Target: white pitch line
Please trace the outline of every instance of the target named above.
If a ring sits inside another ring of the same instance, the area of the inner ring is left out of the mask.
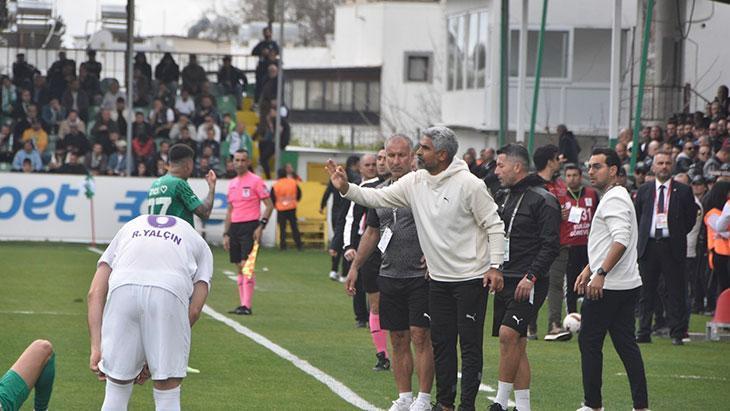
[[[479,391],[490,393],[493,393],[497,391],[492,387],[488,385],[481,383],[480,383],[479,387]],[[516,405],[512,400],[508,400],[508,407],[515,407]],[[496,402],[496,397],[487,396],[488,399],[493,402]],[[460,380],[462,376],[461,372],[460,371],[457,375]]]
[[[102,255],[104,251],[96,247],[88,247],[87,250],[91,251],[100,255]]]
[[[16,310],[9,310],[5,311],[0,311],[0,314],[6,314],[29,315],[41,315],[62,316],[74,316],[85,315],[85,313],[71,313],[52,311],[38,311]]]
[[[673,374],[667,375],[651,374],[647,374],[647,377],[656,377],[663,378],[661,377],[670,378],[682,379],[695,380],[707,380],[724,381],[728,381],[728,379],[723,377],[702,376],[692,375],[681,375]],[[615,376],[626,376],[626,373],[616,373]]]
[[[214,319],[225,324],[233,329],[237,332],[247,337],[278,355],[280,357],[288,361],[298,368],[319,381],[340,397],[349,403],[363,410],[380,410],[375,406],[359,396],[353,391],[339,381],[319,369],[263,336],[233,320],[219,313],[207,305],[205,305],[202,311]]]
[[[342,383],[283,348],[265,337],[219,313],[207,305],[205,305],[202,311],[214,319],[227,325],[239,333],[247,337],[278,355],[280,357],[290,362],[295,366],[324,384],[332,391],[349,403],[363,410],[381,411],[380,409],[363,399]],[[88,250],[103,255],[103,251],[93,247],[89,247]],[[226,270],[222,272],[233,280],[237,280],[234,276],[232,279],[230,274],[235,274]]]

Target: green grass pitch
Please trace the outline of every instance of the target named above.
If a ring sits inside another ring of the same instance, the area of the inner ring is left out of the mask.
[[[37,338],[51,339],[57,352],[57,374],[50,408],[56,410],[98,410],[103,400],[104,387],[88,370],[89,349],[86,322],[86,295],[98,256],[84,246],[52,243],[0,243],[0,372],[6,370],[29,342]],[[261,250],[257,264],[257,292],[254,298],[254,315],[249,318],[225,314],[288,350],[341,382],[370,403],[386,409],[397,395],[391,373],[376,373],[370,370],[376,360],[368,330],[354,328],[351,300],[344,294],[342,285],[328,280],[329,258],[323,252]],[[204,314],[194,328],[190,365],[201,370],[201,374],[190,374],[183,383],[182,398],[183,410],[345,410],[354,408],[321,383],[270,351]],[[668,339],[655,339],[654,344],[641,346],[647,372],[651,409],[656,410],[727,410],[730,402],[730,343],[693,342],[682,347],[672,347]],[[533,410],[576,410],[582,399],[580,361],[577,343],[574,339],[566,343],[529,342],[528,348],[533,374],[531,392]],[[621,364],[608,338],[604,348],[604,400],[607,410],[631,410],[628,382]],[[222,314],[239,304],[235,284],[222,273],[232,268],[223,249],[215,248],[215,274],[208,305]],[[498,344],[495,338],[485,337],[483,383],[495,387],[497,378]],[[149,383],[135,389],[129,409],[154,409]],[[691,331],[702,332],[707,317],[693,316]],[[479,392],[478,409],[486,409],[489,404],[487,393]],[[545,331],[545,310],[539,321],[540,333]],[[32,410],[32,396],[23,409]],[[491,324],[491,302],[486,323]]]

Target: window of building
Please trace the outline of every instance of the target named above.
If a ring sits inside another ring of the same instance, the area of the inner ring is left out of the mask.
[[[340,93],[341,111],[353,111],[353,85],[352,81],[343,81],[339,83],[340,85]]]
[[[447,22],[447,90],[475,89],[485,86],[487,73],[486,68],[487,20],[487,11],[472,11],[467,13],[448,17]]]
[[[314,110],[323,110],[324,92],[323,81],[308,80],[307,85],[307,109]]]
[[[568,68],[569,44],[570,32],[566,30],[546,30],[544,38],[544,45],[541,77],[547,78],[568,79]],[[537,52],[539,37],[539,31],[535,30],[528,30],[527,53],[527,77],[534,77],[535,75]],[[509,71],[511,77],[517,77],[518,73],[519,45],[519,30],[511,30],[510,36]]]
[[[292,88],[292,96],[289,101],[291,102],[291,109],[296,110],[306,110],[306,80],[291,80]]]
[[[405,76],[404,80],[410,82],[431,82],[432,78],[432,53],[410,52],[405,52]]]
[[[367,111],[368,94],[368,83],[359,81],[354,83],[354,92],[353,96],[354,108],[355,111]]]
[[[324,109],[328,111],[340,111],[340,83],[336,81],[327,81],[325,84]]]
[[[375,113],[380,113],[380,83],[377,81],[372,81],[368,83],[368,111]]]

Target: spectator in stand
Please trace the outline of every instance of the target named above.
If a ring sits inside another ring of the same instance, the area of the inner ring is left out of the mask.
[[[208,79],[205,71],[197,62],[197,56],[194,54],[190,54],[188,64],[182,71],[182,76],[183,88],[188,90],[190,94],[194,96],[200,93],[202,83]]]
[[[247,78],[243,72],[231,64],[231,55],[226,55],[223,59],[223,64],[217,74],[217,78],[219,85],[221,85],[225,94],[232,94],[236,97],[237,108],[241,110],[242,94],[248,84]]]
[[[132,146],[134,158],[135,163],[139,164],[140,163],[151,164],[154,162],[155,150],[155,144],[153,139],[148,135],[143,134],[134,137],[132,141]]]
[[[14,152],[12,140],[13,140],[12,135],[11,129],[9,124],[0,124],[0,162],[9,163],[13,161]]]
[[[134,61],[133,70],[139,70],[141,75],[146,79],[147,85],[148,90],[151,83],[152,77],[152,72],[151,65],[147,61],[146,56],[144,52],[138,52],[135,56]]]
[[[251,53],[254,56],[258,56],[259,60],[256,71],[256,82],[255,101],[258,101],[260,96],[261,88],[266,79],[266,70],[271,61],[269,56],[272,50],[277,54],[279,53],[279,47],[277,43],[272,40],[272,32],[271,27],[265,27],[262,32],[264,38],[254,47]]]
[[[101,105],[101,109],[115,110],[118,99],[125,99],[125,95],[120,89],[119,83],[116,79],[110,80],[109,88],[104,95]]]
[[[220,142],[221,140],[221,129],[216,123],[212,115],[206,115],[205,118],[205,122],[199,125],[197,131],[195,139],[199,144],[208,138],[208,130],[213,128],[215,139],[215,141]]]
[[[175,143],[184,144],[189,146],[193,151],[193,153],[197,153],[197,148],[198,146],[196,141],[192,139],[192,134],[189,128],[185,127],[180,129],[180,136],[179,140],[175,141]]]
[[[174,141],[179,140],[182,129],[187,128],[192,136],[196,134],[196,129],[194,125],[190,122],[188,116],[184,115],[180,115],[177,122],[173,125],[171,129],[169,134],[169,138]]]
[[[33,83],[33,77],[36,70],[32,65],[25,61],[25,55],[19,52],[16,56],[16,61],[12,65],[13,82],[18,88],[31,90]]]
[[[41,119],[38,114],[38,110],[36,105],[32,104],[28,106],[26,116],[16,121],[13,133],[16,147],[13,147],[17,150],[22,138],[23,133],[30,128],[33,121]]]
[[[102,93],[100,87],[100,83],[96,77],[90,76],[86,70],[85,66],[81,65],[79,69],[78,79],[80,83],[80,88],[86,93],[93,105],[97,105],[101,102],[102,98]]]
[[[128,112],[126,106],[125,99],[120,97],[116,102],[116,107],[112,117],[115,119],[120,134],[126,137],[127,131],[127,122],[126,117]]]
[[[154,171],[151,175],[155,177],[160,177],[166,174],[167,174],[167,167],[165,161],[158,159],[157,161],[156,159]]]
[[[27,158],[23,160],[22,167],[20,171],[23,173],[30,173],[34,172],[32,162],[29,158]]]
[[[39,73],[35,74],[33,82],[32,99],[36,104],[42,107],[48,104],[51,98],[50,92],[46,83],[46,77]]]
[[[190,93],[187,89],[183,88],[180,93],[180,96],[177,97],[175,103],[175,110],[178,115],[184,115],[189,117],[195,114],[195,105],[194,100],[190,97]]]
[[[51,156],[49,161],[47,165],[49,172],[56,172],[54,171],[65,163],[67,154],[64,148],[60,146],[56,146],[54,152]]]
[[[78,113],[75,109],[67,112],[68,113],[66,119],[59,124],[58,131],[58,137],[63,138],[70,133],[71,128],[72,124],[76,126],[78,130],[85,130],[86,128],[85,122],[78,117]]]
[[[722,165],[727,163],[730,159],[730,144],[723,144],[722,148],[715,153],[715,155],[705,162],[703,169],[703,175],[707,178],[712,176],[714,172],[718,171]]]
[[[14,84],[12,84],[11,79],[7,76],[3,75],[0,79],[1,83],[0,88],[0,115],[13,115],[17,98],[17,93],[16,88]]]
[[[93,144],[91,153],[85,156],[84,164],[87,170],[93,175],[105,175],[107,171],[108,156],[104,153],[102,144],[98,142]]]
[[[58,54],[59,60],[55,61],[48,70],[47,74],[49,83],[49,89],[53,97],[61,98],[65,93],[68,86],[68,82],[69,76],[75,77],[76,68],[76,64],[74,60],[67,59],[65,51],[60,51]]]
[[[213,107],[217,107],[217,100],[215,96],[212,92],[212,86],[211,82],[206,79],[202,82],[200,86],[200,90],[195,96],[195,103],[197,107],[201,107],[203,97],[210,97]]]
[[[223,119],[221,127],[221,141],[227,141],[228,137],[236,128],[236,124],[233,120],[231,113],[223,113]]]
[[[170,89],[174,89],[177,85],[180,75],[179,65],[174,60],[170,52],[166,52],[158,64],[155,68],[155,79],[164,84]]]
[[[47,126],[51,134],[58,135],[59,133],[59,125],[66,119],[67,115],[66,109],[62,106],[57,98],[52,98],[49,104],[43,107],[41,117],[43,121]]]
[[[145,76],[139,68],[134,69],[133,82],[133,105],[136,107],[145,107],[149,105],[151,92],[149,79]]]
[[[271,108],[268,113],[270,114],[266,116],[265,121],[260,123],[258,136],[260,156],[259,161],[265,174],[267,180],[271,179],[270,166],[270,160],[275,154],[275,126],[276,110],[275,108]]]
[[[139,162],[136,167],[134,171],[132,172],[132,176],[143,177],[149,177],[150,175],[147,165],[143,162]]]
[[[16,100],[15,104],[13,108],[12,116],[15,121],[19,121],[24,118],[28,117],[28,113],[29,107],[34,105],[31,98],[31,93],[29,89],[22,89],[20,92],[20,99]]]
[[[723,118],[723,119],[718,120],[717,125],[718,138],[719,144],[720,146],[725,143],[725,142],[730,136],[728,133],[727,120]]]
[[[277,80],[278,76],[278,68],[275,64],[270,64],[267,69],[268,74],[264,84],[263,84],[260,97],[258,101],[259,107],[259,118],[264,118],[267,114],[272,105],[272,101],[276,99],[278,86]]]
[[[126,175],[127,165],[127,143],[123,140],[119,140],[116,144],[116,152],[112,154],[108,157],[108,163],[107,174],[112,175],[122,176]]]
[[[87,116],[90,103],[89,97],[86,92],[80,89],[80,84],[78,79],[75,78],[70,81],[68,88],[63,95],[61,102],[67,111],[76,110],[83,121],[89,121]]]
[[[116,122],[112,120],[110,111],[106,109],[102,109],[99,113],[97,118],[91,131],[91,136],[94,141],[101,144],[104,152],[106,153],[110,153],[114,151],[113,144],[110,137],[110,133],[118,133],[119,131]]]
[[[174,121],[174,113],[172,109],[165,106],[162,100],[157,97],[153,102],[153,106],[149,113],[148,118],[150,124],[153,130],[153,134],[155,138],[168,138]]]
[[[677,124],[673,119],[667,122],[665,130],[666,140],[667,141],[675,145],[679,144],[679,137],[677,133]]]
[[[220,157],[215,154],[214,150],[215,150],[214,146],[208,146],[203,147],[199,156],[199,160],[206,159],[209,169],[212,169],[217,175],[220,171]],[[204,177],[207,171],[202,174]]]
[[[722,112],[726,115],[730,114],[730,99],[728,96],[728,88],[725,84],[718,87],[716,96],[713,101],[718,103]]]
[[[102,64],[96,60],[96,51],[90,48],[87,52],[87,56],[88,60],[80,64],[80,69],[86,69],[87,75],[93,78],[98,82],[102,79],[101,78]]]
[[[225,162],[225,168],[223,176],[223,178],[228,179],[232,179],[236,177],[237,175],[232,158],[227,158]]]
[[[132,125],[132,137],[135,137],[144,135],[150,137],[153,133],[151,126],[148,122],[146,122],[144,117],[144,113],[138,110],[135,114],[135,119]]]
[[[688,173],[691,167],[694,162],[695,156],[695,152],[696,148],[694,143],[690,141],[684,143],[682,151],[676,158],[674,167],[673,174],[684,173]]]
[[[656,141],[662,143],[666,140],[664,140],[663,132],[662,128],[658,125],[655,125],[651,127],[650,132],[650,138],[652,141]]]
[[[14,157],[12,165],[12,170],[17,171],[22,171],[23,163],[26,159],[30,159],[33,171],[41,171],[43,167],[43,163],[39,152],[35,148],[32,140],[28,140],[23,143],[22,149],[17,152]]]
[[[210,165],[210,157],[200,157],[196,163],[196,167],[192,176],[192,177],[197,178],[204,178],[212,168]],[[218,173],[213,169],[217,176]]]
[[[568,130],[564,123],[557,126],[558,139],[559,143],[558,143],[560,155],[564,158],[562,161],[575,164],[578,164],[578,156],[581,150],[576,138],[572,132]]]
[[[262,31],[263,39],[259,41],[253,49],[251,53],[254,56],[258,56],[261,60],[263,50],[275,50],[278,54],[280,50],[278,43],[272,39],[272,30],[270,26],[266,26]]]
[[[208,147],[212,149],[212,154],[216,157],[220,158],[220,143],[215,139],[216,135],[215,136],[215,131],[211,125],[205,130],[206,134],[206,139],[201,142],[199,148],[201,154]],[[211,167],[215,168],[214,167],[211,163]]]
[[[69,133],[65,135],[62,139],[57,142],[57,146],[59,145],[68,152],[74,151],[78,153],[78,155],[83,156],[90,150],[89,141],[85,134],[80,130],[76,124],[70,124],[70,128]]]
[[[34,119],[31,124],[31,128],[25,130],[22,136],[22,141],[25,142],[31,140],[33,141],[34,146],[42,156],[45,151],[48,145],[48,135],[46,131],[41,127],[41,123],[39,119]]]
[[[711,155],[711,147],[708,145],[700,145],[697,152],[697,156],[692,168],[699,171],[694,172],[694,175],[703,175],[703,169],[706,162],[710,159]]]
[[[231,133],[229,141],[229,153],[222,153],[225,155],[232,157],[237,150],[242,149],[246,149],[248,153],[253,153],[253,142],[251,138],[247,133],[245,124],[242,122],[236,123],[236,129]]]
[[[170,144],[169,140],[164,140],[160,142],[159,146],[159,150],[155,157],[155,161],[157,162],[162,160],[163,164],[167,164],[169,159],[169,156]]]
[[[214,123],[218,124],[220,118],[218,112],[214,106],[212,98],[208,96],[206,96],[201,99],[201,103],[199,108],[192,119],[194,124],[198,127],[204,122],[206,121],[206,117],[208,116],[212,117]]]
[[[160,99],[163,103],[164,106],[173,109],[175,102],[175,96],[170,90],[165,83],[159,83],[156,90],[155,99]]]

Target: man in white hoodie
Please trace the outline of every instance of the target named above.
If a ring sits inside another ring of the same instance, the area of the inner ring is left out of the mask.
[[[480,382],[483,362],[482,345],[488,286],[495,292],[501,290],[503,283],[501,268],[504,255],[504,225],[497,212],[497,206],[489,194],[483,182],[469,172],[465,162],[455,157],[459,145],[453,132],[445,127],[432,127],[424,130],[416,153],[422,169],[406,175],[390,186],[379,189],[363,188],[348,183],[344,168],[329,160],[327,166],[333,186],[347,199],[367,207],[411,208],[418,232],[418,238],[426,259],[430,278],[429,305],[432,341],[436,371],[437,405],[434,409],[453,410],[456,394],[458,366],[456,344],[458,336],[461,350],[462,370],[460,410],[474,410],[474,404]]]

